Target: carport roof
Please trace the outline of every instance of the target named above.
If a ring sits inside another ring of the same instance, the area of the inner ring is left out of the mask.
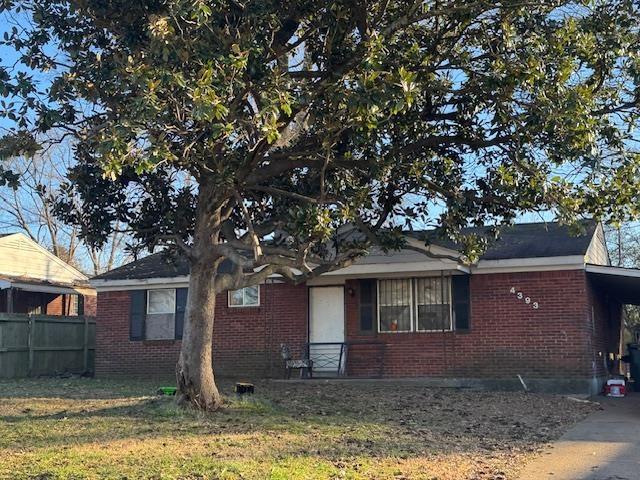
[[[67,282],[60,282],[40,279],[31,277],[17,276],[0,275],[0,290],[11,288],[15,288],[20,290],[36,292],[62,294],[72,294],[95,295],[95,291],[87,281],[80,281],[71,283]]]
[[[585,269],[589,278],[593,281],[594,285],[614,298],[621,303],[626,304],[640,305],[640,269],[629,268],[587,264]]]

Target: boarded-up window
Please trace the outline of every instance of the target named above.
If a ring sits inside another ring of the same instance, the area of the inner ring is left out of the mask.
[[[147,295],[147,309],[145,335],[145,339],[150,340],[160,340],[175,339],[175,319],[176,293],[175,289],[158,289],[154,290],[148,290]]]

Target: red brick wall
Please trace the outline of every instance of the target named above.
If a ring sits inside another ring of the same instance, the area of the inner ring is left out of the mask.
[[[84,314],[88,316],[96,316],[97,310],[97,295],[84,295]]]
[[[46,308],[46,315],[70,315],[70,312],[76,307],[74,307],[76,300],[75,295],[69,295],[41,294],[46,296],[46,301],[48,301]],[[96,295],[84,295],[84,314],[88,316],[96,316]]]
[[[356,280],[347,284],[355,293],[347,298],[347,324],[348,340],[356,343],[349,351],[349,374],[367,376],[379,370],[384,376],[430,376],[511,378],[518,374],[540,378],[569,376],[587,378],[591,375],[591,360],[587,342],[588,330],[588,293],[584,271],[557,271],[505,274],[473,274],[470,279],[471,309],[471,329],[467,332],[391,333],[363,335],[358,332],[358,284]],[[510,292],[511,286],[539,303],[539,309],[535,310]],[[358,345],[357,341],[370,343]]]
[[[65,314],[65,303],[68,303],[68,295],[48,295],[45,301],[47,301],[45,314],[50,315],[55,315],[57,316]]]
[[[619,342],[619,306],[607,303],[603,296],[589,285],[584,270],[503,274],[478,274],[470,276],[471,326],[469,331],[414,333],[391,333],[363,334],[359,332],[358,281],[348,281],[345,291],[347,339],[349,343],[348,374],[355,376],[388,376],[410,377],[426,376],[513,379],[518,373],[527,378],[591,378],[604,372],[596,352],[615,351]],[[285,284],[261,285],[261,306],[253,308],[228,308],[226,295],[220,295],[216,312],[214,342],[214,366],[218,375],[255,377],[281,374],[280,343],[288,343],[297,357],[307,338],[308,290],[306,286],[295,287]],[[96,375],[103,376],[124,374],[171,375],[181,346],[179,341],[129,342],[129,291],[98,293]],[[509,291],[513,287],[531,300],[529,305]],[[538,302],[539,308],[533,309],[533,302]],[[596,313],[592,324],[591,311]]]
[[[13,309],[14,313],[28,313],[35,310],[39,307],[43,308],[42,314],[55,315],[62,315],[62,295],[53,294],[51,293],[35,292],[20,290],[14,290],[13,295]]]
[[[307,287],[275,283],[260,286],[260,307],[228,308],[226,294],[219,295],[217,302],[213,347],[215,375],[257,377],[281,374],[282,363],[279,351],[280,343],[286,343],[297,356],[307,339]],[[98,310],[96,330],[96,376],[131,375],[172,375],[179,355],[180,341],[129,341],[129,319],[130,295],[128,290],[98,293]]]

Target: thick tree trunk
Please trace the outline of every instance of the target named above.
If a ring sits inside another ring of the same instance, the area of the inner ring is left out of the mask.
[[[212,361],[212,348],[216,295],[215,285],[218,265],[220,260],[212,251],[219,241],[220,212],[219,208],[220,202],[215,197],[215,189],[206,189],[204,183],[200,189],[193,243],[188,298],[184,321],[182,345],[180,356],[176,369],[178,404],[189,405],[202,410],[211,411],[218,409],[223,402],[215,383]]]
[[[214,282],[217,265],[202,265],[197,262],[191,268],[187,306],[185,318],[181,351],[176,370],[178,393],[177,402],[182,405],[190,405],[201,410],[212,411],[220,407],[223,402],[215,383],[212,361],[212,346],[216,293],[214,287]]]

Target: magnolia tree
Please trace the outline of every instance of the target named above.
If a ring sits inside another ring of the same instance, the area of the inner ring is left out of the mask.
[[[387,249],[403,247],[402,228],[415,223],[437,225],[456,239],[461,226],[510,223],[519,212],[551,211],[564,222],[585,214],[619,221],[639,213],[639,163],[632,134],[638,118],[640,60],[636,5],[629,1],[539,2],[463,0],[176,0],[122,1],[4,0],[5,46],[14,53],[0,72],[3,113],[14,122],[0,144],[3,157],[33,152],[46,146],[46,133],[52,130],[73,141],[75,161],[59,198],[56,214],[79,227],[85,240],[99,246],[117,228],[126,229],[139,245],[151,249],[163,245],[189,258],[191,271],[186,319],[177,374],[180,401],[210,411],[221,404],[211,367],[216,293],[263,282],[274,275],[295,283],[351,263],[375,244]],[[463,239],[470,259],[483,248],[478,239]],[[73,208],[68,199],[81,199],[82,209]],[[223,260],[234,268],[219,269]]]

